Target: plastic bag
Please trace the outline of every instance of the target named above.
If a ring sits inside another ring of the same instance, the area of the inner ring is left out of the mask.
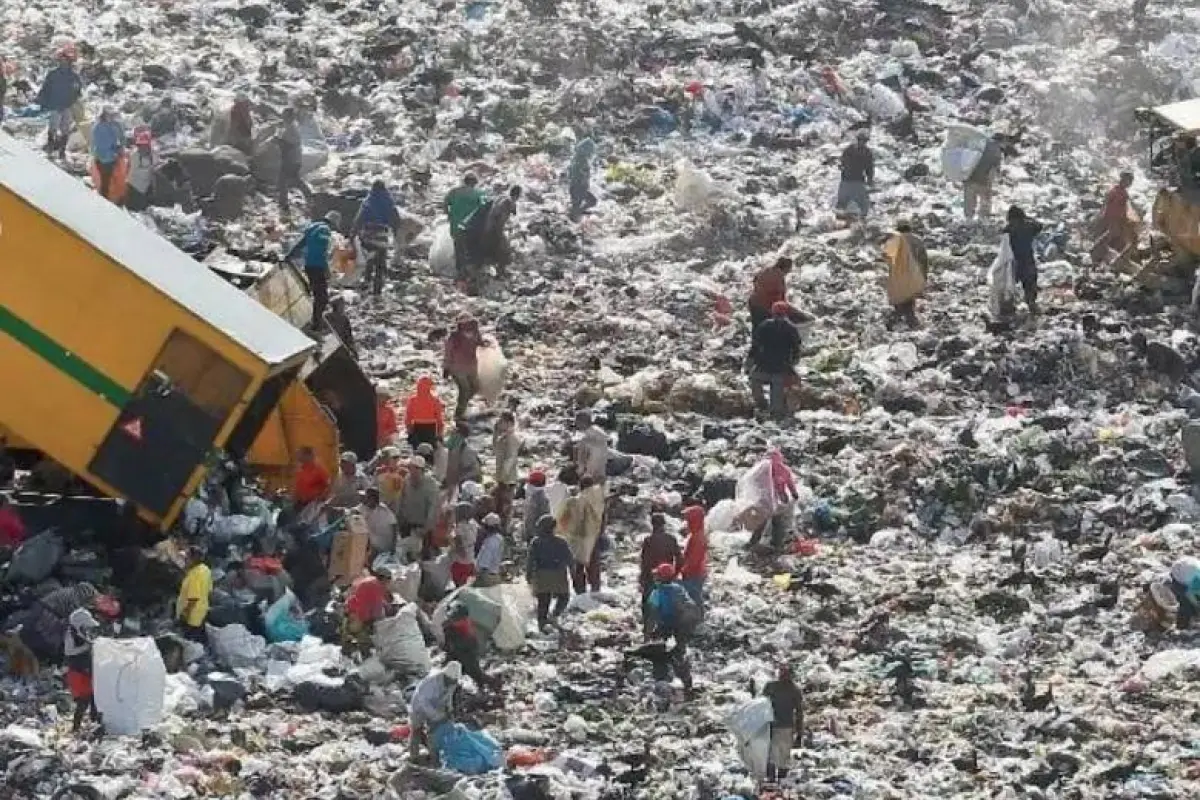
[[[989,308],[994,317],[1002,314],[1005,307],[1019,298],[1016,287],[1014,275],[1014,268],[1015,262],[1009,238],[1007,234],[1002,237],[999,251],[988,272],[988,281],[990,289],[989,300]]]
[[[105,638],[97,639],[93,647],[93,688],[96,705],[102,715],[106,732],[115,735],[134,735],[161,722],[163,717],[167,673],[160,653],[153,639],[148,637],[117,640]]]
[[[685,160],[680,160],[676,165],[677,176],[675,185],[674,198],[676,206],[682,210],[698,212],[706,210],[711,204],[716,194],[715,184],[707,174],[697,169]]]
[[[753,776],[760,778],[765,775],[770,741],[770,726],[774,719],[773,710],[770,700],[764,697],[757,697],[735,708],[728,718],[728,726],[737,738],[738,751],[740,756]]]
[[[525,631],[528,620],[527,609],[532,607],[533,599],[523,584],[503,584],[476,590],[499,605],[501,609],[500,619],[492,634],[492,639],[498,649],[504,651],[515,651],[524,646],[526,637]]]
[[[478,392],[481,397],[491,403],[498,399],[504,388],[507,376],[508,361],[498,344],[494,342],[489,342],[477,349],[477,368]]]
[[[432,663],[416,618],[416,608],[410,605],[404,607],[394,616],[378,621],[374,626],[373,641],[379,660],[388,667],[410,673],[424,675],[431,669]]]
[[[53,529],[38,534],[22,543],[13,556],[6,574],[7,581],[11,583],[38,583],[47,578],[61,559],[64,551],[64,543],[62,537]]]
[[[771,466],[769,460],[763,459],[752,467],[738,480],[735,492],[735,501],[740,509],[744,510],[752,508],[767,516],[774,514],[779,504],[771,474]]]
[[[865,110],[872,116],[882,121],[890,121],[904,115],[906,111],[903,99],[894,91],[881,83],[875,83],[870,88],[864,101]]]
[[[949,180],[960,183],[965,182],[970,176],[981,159],[990,137],[985,132],[971,126],[963,125],[953,125],[948,128],[941,156],[943,173]]]
[[[266,643],[263,637],[251,634],[245,626],[239,623],[218,628],[210,625],[206,627],[210,647],[220,663],[230,669],[253,667],[264,656]]]
[[[448,224],[437,229],[432,242],[429,253],[429,261],[432,274],[451,279],[456,276],[455,254],[454,243]]]
[[[264,624],[267,640],[273,643],[282,642],[300,641],[309,631],[308,621],[302,617],[292,613],[293,607],[299,608],[299,602],[289,588],[284,594],[269,607],[264,616]]]
[[[473,731],[459,723],[444,723],[432,732],[431,742],[438,755],[440,763],[447,768],[465,774],[472,775],[483,774],[500,768],[503,764],[503,751],[498,742],[484,731]]]
[[[434,626],[435,635],[440,645],[444,643],[442,627],[447,617],[450,606],[456,602],[460,603],[466,607],[470,621],[489,638],[499,625],[503,614],[501,605],[477,589],[470,587],[465,587],[452,592],[444,598],[435,609],[431,619]]]

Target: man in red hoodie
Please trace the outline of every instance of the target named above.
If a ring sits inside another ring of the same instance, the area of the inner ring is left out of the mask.
[[[703,589],[707,575],[708,543],[705,528],[705,512],[703,506],[689,506],[683,510],[682,515],[687,527],[687,536],[679,569],[679,575],[682,586],[697,605],[703,608]]]

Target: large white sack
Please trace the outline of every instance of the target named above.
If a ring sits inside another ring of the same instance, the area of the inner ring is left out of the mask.
[[[752,738],[739,741],[737,749],[739,755],[751,776],[759,780],[765,779],[769,757],[770,737],[770,728],[765,728]]]
[[[756,509],[762,514],[768,516],[773,515],[779,505],[771,475],[771,465],[769,459],[762,459],[743,474],[736,484],[735,501],[739,510]]]
[[[500,651],[515,651],[524,646],[526,637],[526,627],[530,610],[534,602],[532,596],[524,584],[502,584],[476,590],[500,605],[501,613],[500,620],[492,635],[492,640]]]
[[[376,622],[373,633],[373,641],[378,659],[388,667],[405,672],[424,676],[432,668],[432,662],[425,644],[416,616],[415,606],[406,605],[396,615]]]
[[[765,728],[768,728],[773,721],[773,708],[769,699],[765,697],[756,697],[737,707],[730,713],[727,724],[738,739],[743,741],[752,738]]]
[[[906,111],[903,99],[894,91],[882,83],[875,83],[870,87],[864,100],[865,109],[871,116],[883,121],[891,121],[904,115]]]
[[[989,295],[989,309],[993,316],[999,316],[1006,304],[1011,303],[1018,298],[1014,273],[1015,260],[1008,235],[1003,235],[998,253],[988,271]]]
[[[507,379],[508,361],[497,343],[490,341],[477,349],[477,374],[479,395],[489,403],[493,402],[498,399],[504,388]]]
[[[230,670],[255,666],[265,653],[267,643],[263,637],[251,634],[245,626],[240,624],[232,624],[219,628],[207,624],[206,629],[210,647],[220,663]]]
[[[93,647],[93,688],[96,705],[103,718],[105,732],[115,735],[135,735],[157,724],[163,720],[166,683],[166,668],[154,639],[147,637],[120,640],[104,638],[97,639]]]
[[[449,278],[456,278],[456,270],[454,244],[448,222],[446,225],[440,226],[434,234],[429,253],[429,260],[431,271],[434,275]]]
[[[549,506],[550,514],[557,520],[563,507],[570,495],[570,489],[568,485],[560,482],[554,482],[547,485],[545,492]]]
[[[677,176],[675,185],[674,198],[675,205],[682,210],[698,212],[706,210],[711,204],[716,192],[715,184],[709,176],[685,160],[681,160],[676,163]]]
[[[966,181],[979,163],[990,138],[986,132],[968,125],[951,125],[947,130],[946,136],[941,155],[943,173],[949,180],[960,183]]]

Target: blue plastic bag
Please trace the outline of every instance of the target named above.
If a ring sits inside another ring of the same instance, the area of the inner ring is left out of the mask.
[[[442,724],[432,732],[431,738],[432,744],[442,766],[467,775],[483,774],[500,768],[503,763],[503,755],[501,747],[491,736],[482,731],[474,731],[461,724],[448,722]]]
[[[269,607],[264,616],[264,626],[267,640],[273,643],[295,641],[300,641],[308,632],[309,626],[306,618],[294,616],[291,612],[293,605],[298,606],[298,601],[289,589]]]

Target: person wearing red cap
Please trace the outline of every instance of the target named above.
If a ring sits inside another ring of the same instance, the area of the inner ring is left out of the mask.
[[[707,574],[708,544],[705,528],[705,512],[703,506],[689,506],[683,510],[682,515],[687,527],[687,536],[680,564],[679,575],[682,586],[697,605],[703,608],[703,590]]]
[[[150,204],[151,190],[154,179],[154,172],[158,165],[158,158],[153,149],[153,137],[150,128],[146,126],[138,126],[133,133],[134,150],[129,159],[125,206],[131,210],[138,211],[143,210]]]
[[[654,584],[646,604],[646,638],[664,641],[673,638],[676,644],[668,652],[668,662],[683,684],[685,695],[691,699],[694,689],[690,666],[687,657],[687,646],[703,614],[681,585],[675,581],[676,563],[669,561],[660,564],[652,570]],[[665,665],[658,662],[655,669],[655,680],[665,680]]]
[[[523,532],[527,543],[532,542],[537,533],[537,526],[540,519],[544,516],[550,515],[550,507],[545,488],[546,484],[546,473],[540,469],[534,469],[526,477],[525,498],[523,509]]]
[[[795,377],[795,366],[801,355],[801,337],[798,329],[789,319],[792,309],[785,301],[776,301],[771,308],[771,318],[763,322],[755,329],[752,339],[750,358],[752,366],[750,377],[751,392],[757,408],[764,411],[768,408],[763,389],[764,384],[770,384],[770,412],[778,418],[787,414],[785,391],[787,383]]]

